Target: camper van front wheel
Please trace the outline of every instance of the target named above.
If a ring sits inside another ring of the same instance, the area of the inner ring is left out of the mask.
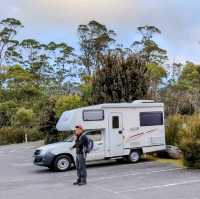
[[[70,169],[72,162],[70,157],[66,155],[60,155],[56,157],[53,164],[53,167],[55,171],[65,171],[69,169]]]
[[[139,161],[140,160],[141,152],[138,150],[135,150],[131,151],[128,157],[128,159],[131,163],[135,163]]]

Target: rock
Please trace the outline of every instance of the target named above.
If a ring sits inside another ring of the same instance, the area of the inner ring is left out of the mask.
[[[167,145],[166,148],[166,152],[170,158],[174,159],[178,159],[182,158],[182,152],[178,147],[170,145]]]

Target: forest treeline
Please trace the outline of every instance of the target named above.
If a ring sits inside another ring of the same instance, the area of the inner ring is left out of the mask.
[[[77,53],[74,47],[68,45],[65,41],[59,42],[49,41],[49,43],[42,43],[35,38],[25,38],[22,40],[17,39],[20,32],[25,28],[20,20],[13,18],[7,18],[0,21],[0,144],[20,142],[24,142],[24,135],[27,134],[29,140],[35,140],[43,138],[47,135],[52,134],[56,134],[55,125],[58,118],[63,111],[82,106],[101,103],[118,102],[130,102],[137,99],[151,99],[164,102],[166,109],[166,116],[183,115],[190,116],[199,112],[200,104],[200,66],[192,62],[167,64],[168,59],[167,50],[162,48],[156,40],[157,37],[162,37],[162,33],[160,29],[154,26],[147,25],[135,28],[140,37],[140,40],[133,40],[128,47],[125,47],[117,41],[117,33],[104,25],[96,21],[91,21],[87,24],[82,24],[77,27],[77,38],[79,46],[79,50]]]

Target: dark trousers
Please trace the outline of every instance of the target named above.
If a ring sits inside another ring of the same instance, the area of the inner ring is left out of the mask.
[[[86,158],[85,154],[77,154],[76,157],[76,165],[78,180],[86,180],[87,176],[86,163]]]

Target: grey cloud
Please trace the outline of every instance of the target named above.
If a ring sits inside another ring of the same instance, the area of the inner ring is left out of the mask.
[[[199,12],[200,2],[197,0],[184,1],[186,0],[5,0],[0,8],[1,18],[12,16],[21,19],[25,25],[25,35],[37,35],[43,38],[49,38],[53,40],[55,36],[57,39],[64,38],[64,35],[68,36],[68,40],[76,40],[74,34],[78,25],[87,22],[92,19],[98,20],[113,29],[116,30],[119,36],[119,40],[127,44],[132,42],[134,40],[136,27],[147,24],[158,26],[162,30],[161,43],[162,47],[166,47],[170,54],[170,58],[177,57],[184,61],[188,59],[193,59],[196,61],[200,61],[198,57],[199,51],[198,41],[200,40],[199,36],[200,31],[199,27],[200,23],[200,17]]]

